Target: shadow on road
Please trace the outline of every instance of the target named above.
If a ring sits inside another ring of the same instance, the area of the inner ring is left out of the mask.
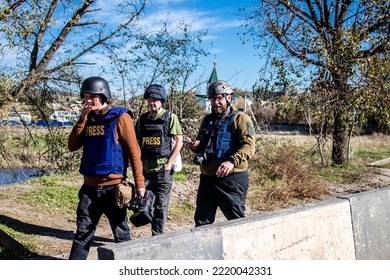
[[[27,234],[31,234],[39,236],[44,236],[53,237],[59,239],[69,240],[73,240],[74,236],[74,232],[69,230],[58,229],[44,226],[31,224],[0,214],[0,224],[4,225],[9,228],[21,233]],[[51,256],[38,255],[37,253],[30,252],[20,243],[15,239],[4,232],[5,231],[0,230],[0,245],[7,249],[10,254],[17,259],[23,260],[34,259],[51,260],[49,259],[62,259]],[[111,239],[97,236],[95,236],[92,246],[96,247],[101,246],[109,242],[114,242]]]

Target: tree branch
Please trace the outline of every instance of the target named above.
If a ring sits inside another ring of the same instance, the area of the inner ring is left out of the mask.
[[[54,13],[56,7],[58,3],[58,0],[53,0],[51,3],[47,13],[43,22],[40,27],[34,43],[33,50],[32,48],[30,59],[30,72],[34,70],[36,68],[37,64],[38,53],[40,45],[41,45],[42,39]]]
[[[25,2],[27,1],[25,0],[20,0],[15,2],[14,3],[9,5],[9,7],[4,9],[0,11],[0,21],[5,19],[11,14],[16,11],[14,10],[16,9]]]
[[[45,75],[47,75],[55,72],[63,68],[71,65],[75,63],[74,62],[85,54],[91,51],[98,46],[104,44],[107,40],[111,38],[129,25],[136,19],[137,19],[144,9],[145,7],[145,2],[143,2],[141,7],[134,13],[126,23],[122,24],[115,30],[106,36],[102,38],[101,38],[71,58],[67,61],[63,63],[62,64],[52,68],[45,71]]]

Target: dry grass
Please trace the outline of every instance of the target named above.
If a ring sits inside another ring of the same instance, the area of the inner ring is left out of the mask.
[[[385,158],[390,156],[390,139],[388,135],[376,134],[368,136],[353,137],[350,144],[351,165],[346,167],[325,169],[320,166],[321,161],[316,150],[316,140],[313,136],[303,135],[297,135],[265,134],[259,139],[256,153],[254,158],[251,162],[250,176],[251,180],[248,196],[248,208],[257,211],[267,211],[292,206],[298,203],[306,203],[322,199],[330,194],[327,185],[330,180],[347,178],[354,179],[358,173],[368,163]],[[60,128],[57,134],[54,130],[51,138],[47,140],[48,131],[44,128],[0,127],[0,144],[1,148],[0,163],[0,168],[45,167],[54,156],[62,161],[51,161],[53,162],[70,163],[63,166],[65,170],[71,170],[75,165],[77,155],[73,153],[69,154],[66,147],[66,143],[56,143],[64,140],[72,128]],[[181,152],[186,163],[192,163],[193,153],[185,150]],[[57,154],[50,155],[48,150],[44,147],[44,143],[52,143],[52,153],[57,150]],[[195,174],[194,170],[185,171],[189,179]],[[330,155],[331,143],[328,143],[327,151]]]
[[[63,160],[68,152],[67,147],[67,136],[70,133],[71,127],[53,127],[49,129],[41,127],[6,126],[0,126],[0,168],[4,169],[9,168],[32,168],[53,169],[58,162],[58,158]]]
[[[312,170],[310,165],[304,162],[298,155],[298,146],[294,144],[289,140],[285,141],[270,139],[263,139],[253,160],[253,165],[251,169],[251,187],[248,194],[248,207],[257,211],[268,211],[295,205],[297,201],[303,201],[307,202],[323,198],[329,194],[326,183]]]
[[[332,167],[321,167],[316,150],[316,142],[314,137],[303,135],[265,135],[258,142],[258,146],[251,170],[251,186],[248,195],[248,207],[255,211],[268,211],[312,202],[323,199],[331,195],[329,187],[333,180],[339,180],[345,182],[356,180],[365,169],[367,164],[374,161],[390,157],[390,137],[382,134],[375,134],[368,136],[359,136],[351,138],[350,149],[351,161],[344,166]],[[327,151],[330,155],[331,143],[328,143]]]

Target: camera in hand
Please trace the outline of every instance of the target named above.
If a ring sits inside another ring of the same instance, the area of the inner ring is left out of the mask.
[[[206,154],[196,154],[194,157],[193,162],[194,164],[199,165],[203,163],[203,162],[207,160],[207,158]]]
[[[131,200],[128,205],[128,209],[133,211],[134,213],[130,218],[131,223],[136,227],[138,227],[151,223],[151,222],[153,218],[153,207],[155,199],[155,196],[153,192],[147,189],[146,188],[144,196],[137,195],[132,199]]]

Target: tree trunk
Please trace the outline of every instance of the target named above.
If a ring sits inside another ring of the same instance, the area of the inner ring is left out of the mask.
[[[346,122],[344,114],[336,111],[334,122],[333,139],[332,156],[332,160],[333,164],[343,164],[348,162],[349,154],[349,142],[348,123]]]

